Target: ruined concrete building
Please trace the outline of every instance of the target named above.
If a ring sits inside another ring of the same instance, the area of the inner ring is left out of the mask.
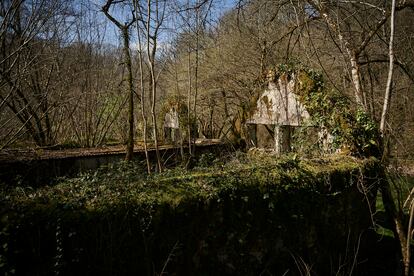
[[[291,139],[294,128],[304,125],[310,116],[304,106],[299,102],[298,97],[294,92],[296,83],[295,75],[282,74],[280,77],[276,78],[274,71],[270,71],[267,77],[268,83],[268,88],[261,94],[256,103],[256,105],[250,117],[247,121],[247,126],[249,138],[248,144],[252,147],[272,149],[279,153],[290,151],[291,147]]]
[[[172,142],[176,143],[179,139],[180,135],[179,116],[175,106],[172,106],[169,110],[165,115],[164,122],[164,137],[165,141]]]

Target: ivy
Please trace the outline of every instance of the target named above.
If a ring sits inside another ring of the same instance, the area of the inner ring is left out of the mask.
[[[311,119],[310,125],[319,126],[326,129],[333,138],[332,144],[335,149],[341,148],[344,151],[359,157],[378,156],[379,152],[379,131],[377,126],[367,113],[360,109],[353,109],[349,98],[337,91],[326,87],[323,77],[321,73],[308,67],[296,60],[291,60],[284,64],[280,64],[271,70],[274,72],[274,78],[277,79],[283,76],[296,79],[296,84],[295,93],[310,115]]]

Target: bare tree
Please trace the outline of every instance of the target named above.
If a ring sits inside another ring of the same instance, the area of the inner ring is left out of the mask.
[[[402,223],[402,219],[393,206],[394,201],[391,196],[388,196],[388,201],[383,202],[392,206],[388,212],[393,216],[396,232],[400,242],[402,257],[403,257],[404,271],[404,275],[406,276],[410,275],[410,258],[411,230],[413,214],[413,210],[414,206],[412,202],[410,204],[410,219],[407,231],[405,229]],[[393,49],[395,29],[395,16],[396,0],[392,0],[390,20],[390,28],[389,51],[389,68],[383,107],[380,124],[380,129],[381,135],[384,140],[385,136],[385,129],[386,119],[389,111],[389,107],[391,99],[392,86],[394,66],[394,53]],[[389,191],[389,187],[385,187],[383,191]],[[385,183],[384,186],[388,186]]]
[[[18,0],[1,1],[0,12],[2,19],[0,30],[0,108],[7,107],[14,117],[13,122],[18,122],[20,126],[16,129],[8,139],[2,143],[1,147],[5,147],[23,134],[28,134],[38,146],[52,145],[55,141],[56,135],[55,121],[56,116],[60,111],[62,101],[60,93],[54,93],[56,82],[59,78],[58,71],[60,62],[59,55],[61,49],[60,44],[71,23],[66,17],[73,14],[73,10],[67,1],[41,1],[29,2]]]
[[[112,65],[117,63],[122,53],[118,48],[105,43],[107,26],[111,24],[96,6],[87,0],[77,0],[77,18],[72,29],[72,38],[69,44],[64,46],[60,54],[61,63],[59,67],[60,83],[56,89],[63,91],[65,103],[63,112],[59,114],[63,119],[57,126],[59,133],[59,142],[71,146],[92,147],[101,145],[109,139],[121,138],[124,131],[116,131],[115,127],[127,101],[127,95],[121,91],[123,82],[119,82],[120,74],[126,71]]]
[[[187,57],[187,103],[188,109],[187,120],[188,122],[187,131],[189,152],[190,156],[194,154],[195,149],[192,145],[194,124],[197,120],[197,111],[199,88],[199,78],[200,56],[201,46],[200,41],[202,36],[209,12],[213,3],[212,0],[202,0],[191,1],[187,0],[186,3],[178,3],[177,12],[183,24],[183,28],[186,39]]]
[[[120,1],[108,0],[102,8],[102,10],[108,19],[120,30],[123,40],[124,64],[127,70],[127,75],[126,79],[128,92],[128,125],[129,123],[127,146],[127,151],[125,159],[128,161],[132,160],[134,148],[134,99],[133,101],[134,93],[133,85],[132,68],[132,62],[130,52],[130,41],[129,30],[131,26],[135,23],[136,19],[134,12],[132,12],[132,19],[122,24],[109,13],[109,10],[114,3],[121,3],[125,1]]]
[[[138,20],[136,22],[136,26],[138,45],[138,52],[140,81],[139,85],[140,85],[141,110],[141,114],[143,122],[143,138],[145,157],[146,157],[147,171],[150,175],[151,171],[151,167],[148,154],[147,143],[147,129],[148,125],[147,120],[147,116],[145,110],[145,98],[144,75],[144,69],[143,50],[141,38],[141,27]],[[139,12],[140,8],[138,0],[133,1],[134,6],[134,10],[137,18],[139,17]]]
[[[158,45],[161,28],[166,17],[167,2],[164,0],[147,0],[145,5],[137,5],[138,12],[141,25],[145,31],[147,60],[150,74],[151,107],[151,114],[153,126],[153,135],[157,161],[157,167],[159,172],[162,172],[163,168],[161,158],[159,151],[158,131],[156,109],[158,79],[161,71],[158,71],[156,54],[157,54]]]
[[[388,20],[392,12],[385,7],[376,5],[369,2],[360,2],[348,1],[330,2],[312,1],[309,2],[316,11],[324,18],[332,32],[336,35],[340,43],[339,47],[342,47],[347,55],[351,69],[351,75],[354,88],[355,101],[363,110],[368,111],[367,101],[365,92],[363,88],[360,68],[362,55],[374,38],[378,34],[380,30]],[[401,11],[413,5],[414,3],[408,1],[404,1],[395,7],[394,11]],[[360,38],[355,35],[357,29],[364,33]],[[371,16],[368,20],[366,14],[369,10]],[[373,25],[367,20],[376,22]],[[361,21],[363,24],[361,27]]]

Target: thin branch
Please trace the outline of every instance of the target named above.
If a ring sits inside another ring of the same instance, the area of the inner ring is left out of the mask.
[[[189,6],[185,8],[183,8],[179,10],[176,11],[179,13],[184,12],[192,10],[197,10],[199,9],[209,2],[213,0],[204,0],[198,3],[193,6]]]

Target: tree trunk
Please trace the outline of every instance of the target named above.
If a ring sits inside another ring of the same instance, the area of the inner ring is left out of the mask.
[[[351,67],[351,71],[352,81],[354,86],[355,92],[355,99],[358,106],[363,108],[363,110],[366,110],[366,107],[364,103],[364,99],[361,82],[360,75],[360,70],[358,61],[358,57],[354,54],[351,54],[350,59]]]
[[[148,154],[147,141],[147,118],[145,112],[145,91],[144,87],[143,66],[142,47],[141,38],[140,27],[137,20],[136,25],[137,30],[138,48],[139,67],[140,77],[140,86],[141,108],[141,115],[143,122],[143,136],[144,150],[146,159],[147,169],[148,174],[152,173],[151,172],[151,167]],[[138,5],[137,0],[135,0],[134,3],[134,8],[136,13],[138,13]],[[138,14],[136,14],[137,19],[138,18]]]
[[[151,67],[151,83],[152,99],[151,112],[153,124],[154,145],[155,146],[156,154],[157,161],[158,171],[161,172],[163,171],[163,167],[161,161],[160,153],[159,152],[158,135],[157,122],[155,108],[156,96],[157,88],[157,84],[155,79],[154,70],[153,66],[149,66]]]
[[[413,204],[410,205],[410,222],[406,233],[402,220],[403,215],[401,211],[397,212],[393,198],[392,199],[388,180],[384,182],[382,191],[384,206],[394,221],[395,229],[395,235],[400,241],[401,252],[403,259],[404,271],[404,275],[407,276],[410,274],[410,253],[411,231]],[[391,100],[392,92],[392,85],[394,62],[393,42],[394,38],[395,8],[395,0],[392,0],[390,24],[389,60],[389,68],[387,81],[383,107],[380,124],[380,129],[382,140],[386,139],[385,132],[385,128],[386,120]]]
[[[187,123],[188,141],[189,152],[190,156],[192,155],[192,151],[191,135],[191,95],[192,87],[191,68],[191,48],[189,44],[188,46],[188,64],[187,62],[188,70],[188,98],[187,102],[188,106],[187,117],[188,125]]]
[[[390,188],[390,184],[384,175],[381,180],[381,191],[384,208],[390,219],[392,219],[394,223],[394,234],[395,238],[398,238],[400,246],[403,259],[404,269],[405,275],[408,276],[409,274],[409,256],[407,242],[408,242],[407,237],[402,219],[402,214],[398,212],[396,207],[395,202],[392,196]]]
[[[128,28],[126,25],[122,30],[122,34],[124,42],[123,50],[124,52],[124,62],[127,69],[127,76],[126,78],[128,90],[128,132],[127,147],[125,161],[131,161],[133,157],[134,145],[134,104],[133,100],[134,92],[133,88],[132,71],[132,65],[130,53],[129,48],[129,37]]]
[[[147,9],[148,15],[146,24],[147,48],[147,52],[149,63],[151,79],[150,81],[151,93],[151,112],[153,124],[154,143],[156,154],[158,170],[160,172],[162,172],[163,168],[159,151],[158,138],[157,122],[155,110],[156,98],[157,87],[157,83],[155,75],[155,56],[157,48],[157,34],[151,35],[151,16],[152,12],[151,5],[151,0],[147,0]],[[150,39],[152,39],[152,47],[150,47]],[[155,10],[155,13],[158,14],[158,4],[157,6],[157,10]]]
[[[391,15],[390,22],[391,20],[390,27],[390,31],[389,54],[389,69],[384,100],[383,109],[381,117],[380,126],[380,131],[383,138],[384,138],[385,130],[386,119],[388,112],[391,100],[392,84],[394,64],[394,63],[393,41],[394,37],[395,5],[395,0],[392,0],[392,6]]]
[[[102,10],[108,19],[115,24],[120,31],[124,41],[123,46],[124,58],[124,62],[127,69],[127,76],[128,100],[128,123],[129,127],[128,134],[127,147],[125,160],[128,161],[132,160],[134,147],[134,110],[133,97],[134,93],[132,79],[132,65],[131,58],[129,50],[129,34],[128,29],[136,20],[135,15],[129,23],[127,21],[124,25],[122,24],[109,14],[109,9],[111,5],[117,3],[117,1],[111,0],[107,0],[106,4],[102,8]]]
[[[200,12],[198,7],[196,10],[196,39],[195,60],[195,72],[194,79],[195,77],[194,83],[195,81],[194,93],[193,114],[195,121],[196,124],[197,122],[197,106],[198,86],[198,81],[199,53],[200,41],[199,43],[200,37],[199,39],[200,23]],[[191,151],[194,156],[195,153],[195,146],[194,146]],[[197,5],[199,5],[198,1],[197,0]],[[193,137],[196,138],[198,137]]]

